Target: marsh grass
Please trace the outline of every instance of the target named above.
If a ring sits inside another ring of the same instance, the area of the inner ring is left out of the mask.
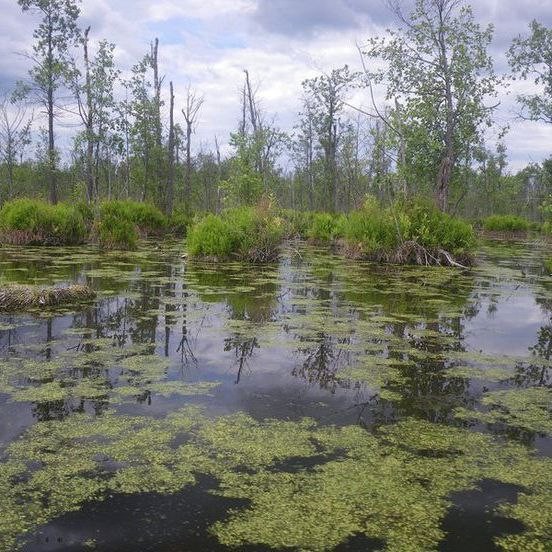
[[[284,224],[282,219],[274,215],[271,209],[262,206],[237,208],[226,211],[220,215],[209,215],[192,226],[187,237],[187,246],[189,257],[213,261],[218,261],[234,259],[256,263],[274,262],[279,256],[279,248],[285,234]]]
[[[530,222],[524,218],[514,215],[492,215],[483,220],[483,229],[488,232],[524,233],[530,230]]]
[[[337,235],[342,235],[341,250],[347,257],[377,261],[382,263],[453,266],[468,266],[474,264],[473,250],[477,244],[474,229],[469,223],[442,212],[431,203],[420,199],[407,202],[398,202],[384,209],[374,198],[369,198],[361,209],[343,217],[336,229]]]
[[[18,199],[4,204],[0,212],[0,242],[5,244],[20,245],[76,245],[84,242],[87,235],[87,228],[81,211],[77,208],[63,203],[52,205],[44,201],[36,199]]]

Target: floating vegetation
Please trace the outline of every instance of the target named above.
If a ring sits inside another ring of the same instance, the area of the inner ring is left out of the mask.
[[[0,287],[0,311],[17,311],[35,308],[48,307],[86,302],[94,299],[97,295],[92,289],[85,285],[74,284],[74,285],[59,287],[46,287],[15,285]]]
[[[523,446],[499,444],[490,436],[412,419],[382,429],[374,436],[357,427],[323,427],[308,419],[295,422],[276,420],[257,421],[242,413],[210,420],[190,406],[160,419],[106,414],[96,418],[82,414],[64,420],[37,424],[8,449],[7,461],[0,465],[2,492],[0,496],[0,549],[13,549],[17,536],[63,513],[78,509],[86,501],[104,499],[108,493],[176,492],[196,483],[196,473],[210,474],[219,480],[219,495],[251,501],[249,507],[232,512],[228,520],[215,523],[212,530],[222,543],[237,547],[250,544],[318,551],[329,550],[356,533],[385,541],[387,550],[434,550],[445,536],[440,524],[450,505],[450,493],[473,488],[485,477],[519,485],[524,489],[518,504],[502,508],[500,512],[525,522],[538,516],[523,534],[515,537],[518,546],[537,541],[540,533],[551,530],[549,521],[535,510],[552,498],[552,467],[549,461],[533,457]],[[312,469],[279,470],[288,460],[317,458]],[[184,444],[174,446],[175,439]]]
[[[481,402],[489,410],[482,412],[468,411],[464,409],[458,410],[456,414],[458,418],[472,419],[491,424],[497,424],[552,436],[552,389],[542,387],[534,388],[511,389],[489,392],[484,395]]]
[[[26,284],[46,277],[48,282],[87,281],[101,293],[93,308],[44,318],[12,312],[0,321],[9,331],[0,332],[0,413],[5,421],[0,428],[0,550],[11,552],[53,529],[63,532],[69,523],[89,526],[98,549],[105,546],[102,522],[88,516],[91,501],[95,512],[112,514],[113,500],[126,500],[134,513],[147,492],[149,509],[165,499],[155,495],[181,493],[185,503],[191,486],[215,504],[204,546],[213,538],[231,548],[261,547],[313,551],[332,550],[354,538],[367,539],[382,550],[432,551],[447,546],[447,519],[456,512],[455,493],[476,491],[483,496],[487,479],[516,489],[509,503],[492,500],[484,517],[497,550],[548,550],[551,535],[552,465],[546,455],[551,429],[550,396],[552,281],[542,277],[542,252],[513,244],[483,247],[479,265],[469,272],[443,267],[396,266],[347,261],[323,249],[296,243],[283,251],[281,263],[254,268],[240,261],[210,265],[182,262],[180,242],[140,246],[136,253],[100,254],[91,248],[52,250],[1,248],[2,281]]]

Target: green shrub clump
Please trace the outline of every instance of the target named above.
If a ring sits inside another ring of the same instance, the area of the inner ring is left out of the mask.
[[[74,245],[83,243],[87,235],[87,228],[82,214],[78,208],[63,203],[52,205],[42,200],[34,199],[17,199],[4,204],[0,212],[0,242],[21,245]]]
[[[139,237],[157,236],[162,234],[167,230],[169,223],[167,217],[157,208],[151,204],[128,200],[112,200],[102,202],[99,207],[99,216],[96,222],[97,233],[100,246],[105,249],[112,249],[131,250],[136,248]]]
[[[530,225],[529,221],[516,215],[493,215],[486,218],[483,222],[483,227],[486,231],[497,232],[526,232],[530,229]]]
[[[369,198],[361,209],[350,214],[342,219],[337,226],[337,233],[342,235],[345,253],[352,257],[363,258],[384,262],[404,264],[471,264],[473,260],[471,253],[476,244],[475,232],[469,223],[442,212],[429,201],[417,200],[406,202],[398,202],[384,209],[374,198]]]
[[[111,200],[100,203],[100,222],[117,219],[124,219],[135,225],[138,232],[145,237],[155,235],[161,235],[166,229],[168,225],[167,217],[156,207],[149,203],[140,202],[129,200]]]
[[[279,248],[285,233],[285,226],[283,220],[279,217],[274,216],[271,210],[260,207],[244,207],[228,210],[219,215],[210,214],[199,221],[190,228],[187,239],[187,249],[190,257],[206,259],[216,261],[235,259],[258,263],[274,261],[278,256]]]
[[[314,213],[312,216],[311,222],[307,232],[307,238],[311,241],[317,243],[329,243],[336,237],[337,223],[337,218],[333,215],[329,213]]]

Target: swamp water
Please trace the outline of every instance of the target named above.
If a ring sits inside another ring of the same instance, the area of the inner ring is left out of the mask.
[[[552,369],[552,280],[541,267],[545,253],[535,244],[485,244],[475,270],[378,266],[348,262],[323,251],[296,245],[286,250],[279,265],[253,268],[238,264],[214,266],[183,262],[178,244],[150,244],[134,253],[99,254],[93,248],[0,249],[0,282],[35,283],[83,282],[98,290],[97,301],[83,307],[0,316],[0,551],[202,551],[235,550],[545,551],[552,549]]]

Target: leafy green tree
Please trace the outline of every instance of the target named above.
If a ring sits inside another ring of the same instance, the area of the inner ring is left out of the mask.
[[[77,100],[78,112],[84,126],[84,139],[86,146],[85,166],[86,170],[86,190],[88,202],[94,202],[98,196],[98,167],[102,149],[110,139],[109,131],[114,129],[114,119],[113,112],[115,107],[114,84],[118,78],[120,72],[115,66],[113,53],[116,46],[104,40],[100,41],[96,56],[91,59],[89,52],[89,34],[89,26],[82,37],[83,59],[83,65],[82,70],[74,66],[72,72],[71,87]]]
[[[447,210],[450,184],[456,167],[472,155],[474,148],[481,142],[483,125],[491,123],[491,114],[496,105],[487,105],[487,99],[496,96],[496,88],[500,80],[494,73],[492,60],[487,51],[494,30],[491,25],[483,29],[475,21],[471,7],[462,0],[416,0],[414,9],[407,17],[395,3],[393,8],[399,22],[398,29],[388,31],[388,37],[371,39],[363,52],[367,58],[386,61],[385,68],[367,73],[371,81],[387,83],[387,100],[395,100],[400,107],[402,122],[400,131],[406,143],[406,159],[415,174],[431,171],[437,203],[442,210]]]
[[[338,207],[338,174],[337,157],[339,141],[341,136],[341,129],[340,116],[344,110],[346,95],[357,75],[349,70],[349,66],[345,65],[341,68],[332,70],[330,74],[326,74],[303,81],[303,87],[309,111],[304,114],[305,121],[309,121],[313,125],[318,144],[323,153],[325,176],[328,189],[325,195],[327,199],[324,208],[329,211],[335,211]]]
[[[546,27],[534,19],[530,25],[530,35],[525,37],[521,35],[515,38],[508,52],[508,58],[514,77],[526,80],[532,78],[535,84],[543,89],[539,93],[519,95],[517,99],[523,108],[521,116],[527,119],[552,123],[552,29]]]
[[[58,199],[58,195],[56,175],[57,157],[55,145],[54,121],[59,107],[57,102],[59,89],[66,83],[69,64],[68,50],[71,45],[76,42],[80,34],[77,24],[80,11],[76,0],[17,0],[23,12],[38,12],[42,18],[33,35],[35,40],[31,57],[34,64],[29,73],[32,81],[32,90],[38,102],[43,105],[48,121],[48,184],[50,200],[55,204]]]

